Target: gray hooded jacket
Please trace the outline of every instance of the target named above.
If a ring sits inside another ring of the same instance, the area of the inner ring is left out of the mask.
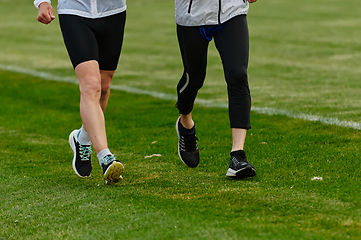
[[[175,17],[177,25],[188,26],[218,25],[219,25],[236,16],[246,14],[248,13],[249,5],[248,0],[175,0]]]
[[[104,17],[120,13],[126,10],[126,0],[58,0],[58,5],[57,9],[59,14],[68,14],[75,15],[88,18],[97,18]],[[50,0],[34,0],[34,5],[38,8],[41,2],[50,2]]]

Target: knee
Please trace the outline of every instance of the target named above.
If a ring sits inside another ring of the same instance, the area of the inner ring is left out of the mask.
[[[101,88],[101,94],[102,96],[105,95],[109,94],[110,90],[110,86],[111,86],[110,82],[103,83],[102,81]]]
[[[230,70],[225,73],[225,75],[228,86],[236,87],[239,86],[248,86],[248,75],[247,68],[243,67],[245,68],[239,68]]]
[[[179,82],[177,86],[177,90],[179,94],[183,93],[183,91],[187,90],[187,92],[191,91],[192,92],[196,92],[203,86],[203,82],[205,78],[205,76],[195,72],[196,73],[190,73],[184,72],[182,77]]]
[[[193,89],[199,90],[203,86],[206,75],[206,73],[202,71],[197,71],[199,72],[193,72],[189,74],[189,86]]]
[[[104,95],[108,94],[110,92],[111,82],[114,75],[114,71],[101,71],[101,94]]]
[[[81,94],[83,97],[96,98],[98,99],[100,97],[101,91],[101,86],[100,82],[98,78],[89,76],[84,80],[83,80],[81,85],[80,86],[80,90]]]

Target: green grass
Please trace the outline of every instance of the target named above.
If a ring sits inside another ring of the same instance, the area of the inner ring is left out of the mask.
[[[0,149],[1,155],[0,182],[1,201],[0,210],[0,239],[322,239],[358,239],[361,232],[361,196],[358,190],[361,174],[358,170],[360,155],[358,148],[361,133],[351,130],[277,116],[268,116],[252,113],[253,127],[248,134],[246,150],[250,160],[257,168],[258,174],[255,178],[243,181],[230,180],[225,175],[228,166],[230,134],[226,109],[197,108],[196,120],[202,161],[197,169],[186,168],[178,158],[176,150],[177,140],[174,125],[177,113],[173,102],[160,100],[146,96],[114,91],[106,113],[109,146],[125,165],[124,181],[114,186],[104,185],[100,168],[95,159],[92,177],[83,180],[74,174],[71,165],[72,153],[67,141],[70,130],[81,124],[78,111],[78,87],[74,84],[50,82],[24,75],[0,71],[0,91],[2,98],[0,109]],[[322,176],[324,181],[310,181],[313,176]],[[152,154],[161,154],[161,157],[143,158]]]
[[[75,128],[80,126],[78,85],[48,81],[28,75],[0,70],[0,239],[358,239],[361,234],[360,153],[361,131],[278,116],[268,116],[252,112],[251,121],[252,129],[248,132],[245,149],[251,162],[256,166],[257,176],[252,179],[237,181],[226,178],[231,140],[227,110],[220,108],[205,108],[198,105],[194,111],[202,163],[195,169],[189,169],[182,164],[177,155],[177,138],[174,126],[178,113],[174,102],[113,90],[106,114],[106,122],[110,148],[125,165],[124,181],[114,186],[105,185],[95,154],[93,158],[94,169],[91,178],[81,179],[75,175],[71,166],[72,152],[68,144],[68,134]],[[361,123],[360,99],[361,89],[359,64],[361,57],[360,9],[358,0],[350,0],[345,5],[336,0],[302,1],[272,0],[253,3],[248,17],[251,37],[250,82],[253,107],[267,107]],[[182,71],[174,24],[174,1],[150,0],[128,0],[127,22],[123,52],[113,84],[166,93],[175,94],[175,88]],[[75,76],[64,46],[57,20],[46,26],[36,22],[36,10],[30,0],[0,0],[0,64],[50,73],[59,77]],[[199,94],[199,98],[222,103],[226,102],[226,92],[220,60],[212,42],[209,52],[209,67],[205,84]],[[323,181],[310,181],[315,176],[323,177]],[[161,154],[161,157],[144,158],[153,154]]]

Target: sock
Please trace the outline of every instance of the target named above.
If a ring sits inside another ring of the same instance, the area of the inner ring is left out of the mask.
[[[179,131],[183,134],[190,135],[194,135],[195,133],[195,125],[190,129],[185,128],[179,121],[180,128],[179,126]]]
[[[91,142],[87,133],[83,127],[83,124],[78,133],[78,141],[83,145],[91,145]]]
[[[99,162],[100,166],[102,163],[102,161],[104,157],[108,155],[112,155],[112,154],[108,148],[104,148],[106,149],[101,150],[97,155]]]
[[[245,152],[242,150],[236,150],[238,151],[233,151],[230,153],[231,157],[241,156],[239,157],[244,158],[246,157],[246,156]]]

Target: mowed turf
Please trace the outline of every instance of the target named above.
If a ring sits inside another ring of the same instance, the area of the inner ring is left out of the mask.
[[[195,169],[188,169],[177,157],[177,138],[174,127],[178,114],[174,101],[167,101],[113,90],[106,114],[109,147],[125,165],[124,181],[114,186],[105,185],[95,154],[92,155],[94,169],[91,178],[82,179],[75,175],[71,167],[72,152],[68,144],[68,134],[81,124],[79,113],[79,93],[77,85],[47,81],[27,75],[0,70],[0,239],[359,239],[361,235],[360,152],[360,131],[277,116],[270,116],[252,113],[252,129],[247,132],[246,149],[249,161],[258,169],[256,178],[239,181],[226,178],[231,140],[227,109],[197,107],[194,114],[201,153],[201,164]],[[336,117],[341,120],[360,122],[361,85],[359,63],[361,59],[360,11],[359,0],[350,0],[345,5],[336,0],[304,1],[275,0],[258,2],[251,5],[249,17],[251,48],[249,73],[253,107],[267,107],[325,117]],[[174,1],[154,0],[128,0],[127,20],[123,51],[113,84],[172,94],[183,71],[175,34]],[[45,72],[62,77],[74,76],[61,36],[57,18],[52,24],[46,26],[36,22],[36,10],[30,0],[0,0],[0,64]],[[222,103],[226,103],[226,90],[220,59],[211,42],[206,83],[199,93],[200,98]],[[322,177],[323,181],[311,181],[315,177]]]
[[[246,150],[249,160],[257,169],[257,176],[252,179],[232,180],[225,176],[228,166],[231,137],[226,109],[197,107],[194,112],[201,155],[201,163],[195,170],[184,166],[177,156],[177,138],[174,125],[178,114],[173,101],[166,101],[142,95],[131,94],[112,90],[110,102],[105,114],[110,148],[125,165],[124,181],[112,187],[105,185],[95,154],[92,155],[94,169],[90,178],[81,179],[73,172],[71,164],[72,152],[68,144],[68,134],[76,127],[81,125],[78,106],[79,96],[77,85],[43,80],[29,76],[0,70],[0,165],[0,239],[358,239],[361,234],[360,154],[359,145],[361,135],[359,131],[277,116],[270,116],[252,113],[252,129],[248,131]],[[312,177],[322,177],[323,181],[312,181]],[[145,157],[153,154],[162,154],[157,157]]]

